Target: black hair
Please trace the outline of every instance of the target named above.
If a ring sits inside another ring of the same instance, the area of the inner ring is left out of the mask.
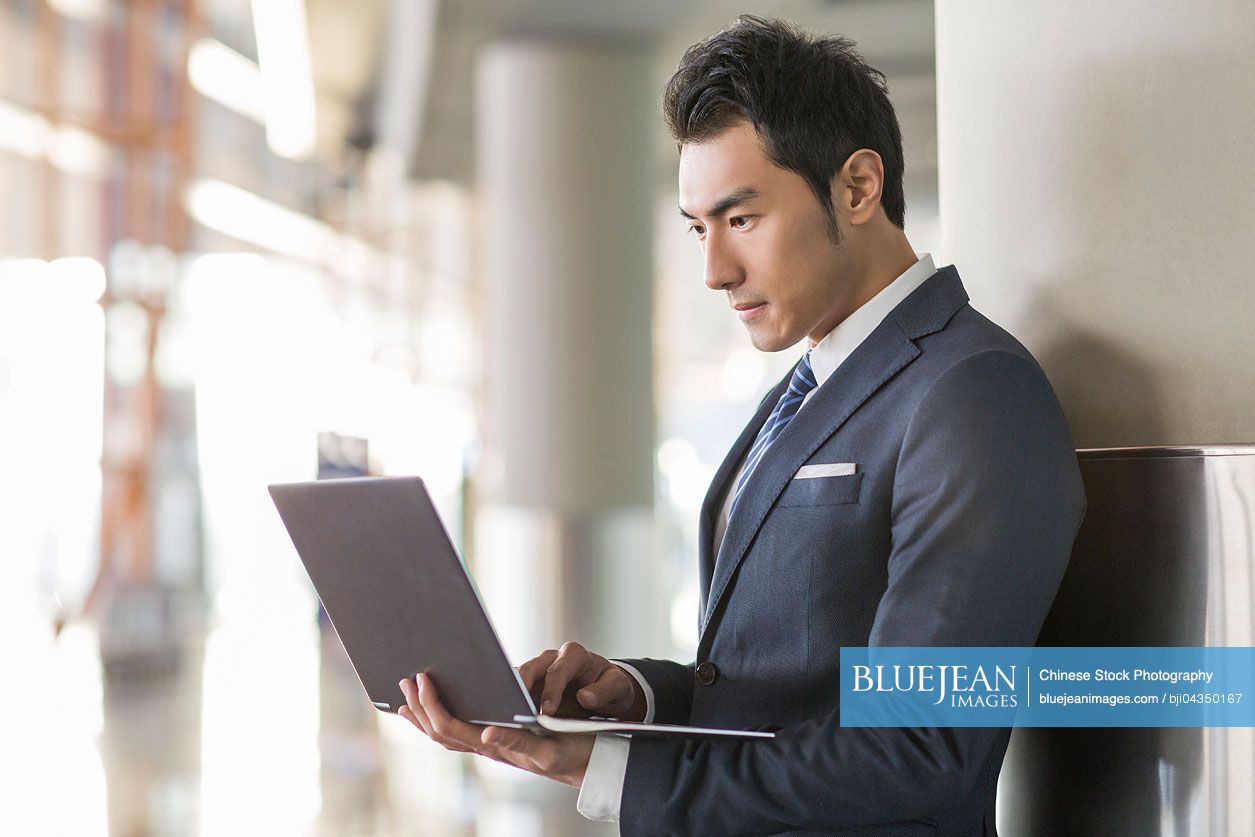
[[[741,14],[730,27],[687,48],[666,87],[662,108],[669,131],[679,145],[706,140],[743,119],[752,122],[772,162],[805,178],[826,212],[835,241],[836,223],[831,194],[831,180],[854,152],[865,147],[879,153],[884,169],[881,203],[892,224],[904,228],[903,155],[899,124],[888,95],[885,75],[867,64],[852,40],[841,36],[815,36],[785,21]]]

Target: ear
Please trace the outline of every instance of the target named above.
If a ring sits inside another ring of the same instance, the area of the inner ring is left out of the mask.
[[[847,159],[832,181],[832,198],[835,211],[853,226],[861,225],[872,219],[880,206],[884,179],[883,161],[877,152],[864,148],[856,151]]]

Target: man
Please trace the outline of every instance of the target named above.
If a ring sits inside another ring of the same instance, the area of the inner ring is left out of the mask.
[[[934,269],[930,256],[917,257],[903,233],[902,153],[899,129],[881,74],[867,66],[847,39],[807,37],[785,23],[748,17],[687,51],[666,90],[664,112],[680,150],[678,205],[704,254],[706,285],[725,294],[758,349],[779,352],[807,338],[810,350],[764,400],[713,479],[700,519],[701,636],[694,664],[649,660],[611,662],[571,642],[519,668],[547,713],[582,712],[672,723],[775,730],[770,741],[540,737],[516,730],[474,727],[447,716],[428,677],[401,683],[409,705],[402,713],[440,743],[506,761],[581,788],[579,807],[588,817],[618,819],[624,834],[995,834],[994,796],[1009,729],[860,729],[839,727],[839,649],[843,646],[1032,645],[1055,594],[1085,505],[1072,443],[1052,388],[1025,348],[970,307],[955,268]]]

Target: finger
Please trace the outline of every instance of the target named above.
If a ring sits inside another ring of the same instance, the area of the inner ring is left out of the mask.
[[[418,699],[418,691],[415,681],[407,679],[399,684],[407,699],[407,704],[398,709],[398,714],[420,729],[425,734],[434,741],[447,749],[455,750],[461,752],[473,752],[472,749],[457,742],[444,740],[436,734],[431,722]]]
[[[587,709],[610,714],[621,714],[628,711],[634,703],[635,691],[631,676],[620,668],[612,665],[604,671],[596,681],[578,690],[576,697],[580,704]]]
[[[415,680],[411,678],[406,678],[399,683],[402,692],[406,699],[406,705],[398,711],[408,713],[410,720],[429,737],[434,736],[431,724],[419,701],[418,690]]]
[[[557,651],[551,649],[518,666],[518,676],[531,694],[533,699],[540,699],[540,687],[545,679],[545,670],[549,668],[557,658]]]
[[[591,673],[585,670],[594,662],[593,656],[577,643],[567,642],[560,649],[557,657],[546,671],[544,687],[542,693],[540,710],[541,714],[552,714],[560,705],[567,686],[582,675],[587,676]]]
[[[397,712],[409,720],[435,742],[448,749],[463,752],[473,752],[471,748],[460,742],[447,739],[437,733],[425,710],[419,701],[419,694],[415,681],[408,680],[403,682],[402,691],[407,694],[407,705],[400,708]]]
[[[398,710],[397,715],[409,722],[425,734],[427,734],[427,731],[407,705],[403,705]]]
[[[451,716],[439,701],[438,693],[430,677],[424,673],[417,676],[419,705],[426,713],[432,728],[432,738],[445,746],[477,751],[480,747],[482,727],[466,723]]]

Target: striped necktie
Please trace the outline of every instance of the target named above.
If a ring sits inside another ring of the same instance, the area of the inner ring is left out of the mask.
[[[808,351],[795,368],[787,389],[781,397],[756,438],[745,461],[741,476],[738,482],[729,516],[735,509],[748,479],[769,447],[796,415],[808,393],[818,385],[810,363]]]

